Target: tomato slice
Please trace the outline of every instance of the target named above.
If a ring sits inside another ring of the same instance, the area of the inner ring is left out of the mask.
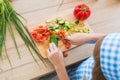
[[[41,42],[46,40],[47,38],[44,36],[38,33],[35,39],[37,42]]]
[[[61,38],[65,38],[66,36],[65,31],[61,30],[58,32],[58,37]]]
[[[71,43],[70,42],[66,40],[62,40],[62,41],[64,44],[66,49],[67,49],[71,48]]]
[[[42,27],[43,28],[37,28],[34,30],[41,34],[46,32],[46,29]]]
[[[30,32],[30,33],[32,37],[32,38],[36,38],[36,37],[38,33],[37,31],[34,31]]]
[[[69,55],[65,52],[63,52],[63,56],[66,57]]]
[[[31,32],[31,35],[33,39],[37,42],[41,42],[47,40],[47,39],[50,34],[48,27],[38,26],[36,29]]]
[[[66,49],[70,49],[71,45],[69,44],[67,44],[65,45]]]
[[[50,35],[54,35],[55,33],[55,31],[50,31]]]

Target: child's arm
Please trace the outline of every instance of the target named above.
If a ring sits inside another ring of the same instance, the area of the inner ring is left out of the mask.
[[[57,46],[53,43],[50,43],[49,48],[47,51],[48,54],[48,58],[54,66],[56,70],[59,80],[69,80],[65,67],[63,57],[62,51],[56,47]]]
[[[105,34],[102,34],[98,33],[100,34],[96,33],[87,34],[83,33],[77,33],[71,36],[67,36],[69,37],[65,38],[73,44],[76,45],[81,45],[85,43],[90,43],[95,42],[100,38],[101,38],[105,36]]]

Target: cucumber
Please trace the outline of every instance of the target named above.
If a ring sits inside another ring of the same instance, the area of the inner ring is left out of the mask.
[[[51,35],[50,38],[50,43],[53,43],[51,42],[55,43],[55,44],[58,48],[58,36],[54,34],[55,35]]]

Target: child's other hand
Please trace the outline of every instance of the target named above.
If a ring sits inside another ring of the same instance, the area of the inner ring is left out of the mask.
[[[59,49],[57,47],[54,43],[50,43],[49,45],[49,49],[47,50],[48,58],[50,61],[55,67],[60,66],[64,64],[62,51]]]

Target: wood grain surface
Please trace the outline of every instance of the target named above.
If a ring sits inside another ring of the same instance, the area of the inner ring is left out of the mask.
[[[59,6],[61,2],[60,0],[12,0],[12,3],[15,10],[27,19],[27,23],[26,23],[28,28],[31,28],[42,22],[52,15],[53,16],[59,14],[68,14],[68,12],[67,11],[74,8],[74,6],[81,3],[85,3],[90,6],[92,11],[92,15],[90,17],[87,21],[90,25],[90,26],[95,33],[103,33],[120,32],[120,28],[119,30],[120,24],[120,0],[64,0],[64,1],[61,7],[59,9]],[[15,35],[17,39],[17,44],[19,45],[19,49],[21,53],[22,58],[20,59],[19,59],[15,48],[12,40],[9,33],[7,33],[7,48],[10,58],[13,67],[11,68],[6,57],[4,50],[3,51],[3,56],[1,60],[0,61],[0,80],[25,80],[36,79],[53,71],[54,71],[54,69],[52,65],[48,60],[47,62],[47,66],[46,68],[34,53],[34,55],[38,61],[40,65],[40,66],[37,65],[31,56],[20,37],[16,31],[14,31],[16,35]],[[91,55],[92,55],[93,49],[94,49],[94,45],[89,44],[85,44],[85,45],[78,47],[72,50],[68,51],[69,56],[66,59],[65,57],[65,62],[66,66],[73,64]]]

